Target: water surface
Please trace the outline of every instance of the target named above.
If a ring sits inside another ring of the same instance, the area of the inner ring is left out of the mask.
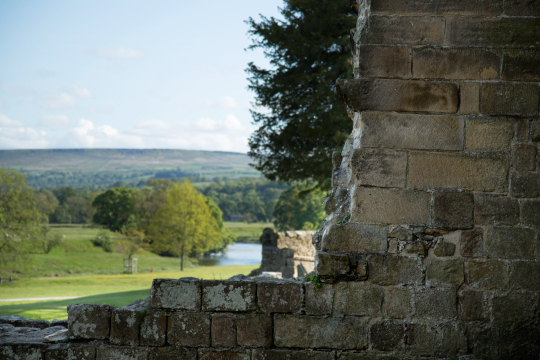
[[[262,257],[262,244],[240,243],[236,243],[228,247],[228,251],[223,255],[222,254],[205,257],[199,261],[199,264],[203,266],[212,266],[235,265],[257,265],[261,263]]]

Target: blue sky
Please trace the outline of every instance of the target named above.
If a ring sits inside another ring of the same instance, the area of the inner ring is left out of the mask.
[[[268,64],[261,51],[243,51],[250,43],[247,33],[248,25],[244,23],[250,16],[259,19],[258,14],[279,17],[278,6],[284,5],[282,0],[187,1],[183,0],[106,0],[1,0],[0,6],[0,149],[77,148],[157,148],[214,150],[244,152],[248,150],[247,139],[254,129],[249,111],[254,94],[248,90],[245,69],[250,60],[261,66]]]

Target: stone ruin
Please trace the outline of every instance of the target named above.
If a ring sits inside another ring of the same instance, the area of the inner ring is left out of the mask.
[[[280,272],[283,278],[303,277],[314,270],[314,263],[315,249],[312,244],[312,238],[315,232],[313,231],[289,231],[276,233],[273,229],[268,228],[263,231],[260,241],[262,245],[262,260],[260,270],[262,272]]]
[[[460,358],[538,360],[540,353],[540,245],[538,234],[540,219],[540,168],[537,153],[540,140],[540,2],[536,0],[360,0],[352,5],[359,13],[357,28],[352,30],[355,79],[337,81],[336,95],[354,115],[354,129],[342,152],[333,155],[332,196],[325,201],[326,221],[312,239],[317,250],[315,272],[322,284],[295,279],[278,280],[238,276],[228,280],[155,279],[149,299],[119,309],[104,305],[74,305],[68,308],[69,341],[51,345],[35,339],[29,342],[15,335],[21,327],[0,327],[0,359],[255,359],[376,360]]]

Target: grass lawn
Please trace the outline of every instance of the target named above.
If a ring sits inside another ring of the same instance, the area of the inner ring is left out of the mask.
[[[0,285],[0,299],[13,299],[47,297],[58,297],[81,296],[77,299],[37,301],[0,301],[0,315],[20,315],[30,318],[50,320],[67,318],[66,306],[79,303],[104,303],[116,306],[122,306],[127,305],[138,299],[147,298],[153,278],[169,278],[192,277],[207,279],[225,279],[238,274],[247,274],[258,266],[254,265],[242,266],[231,266],[199,267],[188,268],[181,272],[179,270],[155,273],[147,273],[128,275],[123,274],[111,275],[88,275],[40,278],[25,278]]]
[[[259,239],[263,232],[264,228],[274,228],[274,225],[271,223],[258,223],[236,222],[225,222],[225,227],[227,228],[237,236],[239,242],[255,243],[259,243]]]

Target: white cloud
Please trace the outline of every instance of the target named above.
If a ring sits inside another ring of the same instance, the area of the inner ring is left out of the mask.
[[[92,98],[93,96],[93,94],[86,88],[76,86],[78,85],[73,85],[73,89],[71,90],[72,94],[79,98]]]
[[[223,120],[215,120],[207,118],[201,118],[195,122],[195,127],[203,131],[216,132],[224,132],[222,131],[230,132],[243,131],[244,127],[238,119],[232,114],[228,114]]]
[[[62,109],[74,107],[76,106],[76,102],[74,97],[66,92],[61,92],[63,93],[43,96],[40,102],[41,106],[48,109]]]
[[[225,96],[216,101],[207,101],[206,103],[206,107],[214,109],[235,109],[239,108],[234,98],[229,96]]]
[[[70,125],[70,121],[68,117],[64,115],[48,115],[44,116],[38,121],[39,125],[46,126],[53,129],[60,130],[65,129]]]
[[[85,119],[80,119],[75,127],[73,127],[67,132],[65,136],[60,139],[57,145],[60,147],[85,148],[100,147],[106,146],[111,147],[118,147],[119,143],[115,138],[119,135],[118,130],[109,125],[105,125],[96,127],[92,121]]]
[[[7,116],[4,114],[0,114],[0,128],[10,128],[21,127],[25,125],[21,122],[16,120],[11,119]]]
[[[124,47],[114,48],[102,47],[97,49],[98,56],[106,58],[122,58],[131,59],[140,58],[144,56],[143,52],[130,48]]]

